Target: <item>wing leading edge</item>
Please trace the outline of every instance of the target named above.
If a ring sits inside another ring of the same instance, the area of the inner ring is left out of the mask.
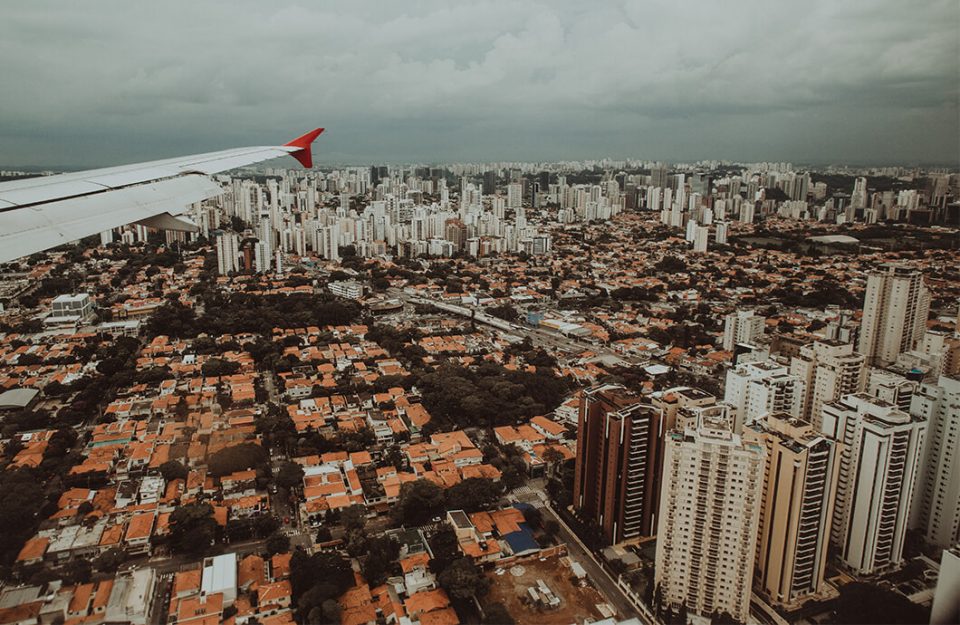
[[[191,204],[220,194],[223,190],[209,175],[289,154],[306,167],[312,167],[311,143],[325,130],[318,128],[281,146],[266,146],[242,148],[116,167],[27,179],[0,183],[0,263],[131,223],[166,214],[180,214]]]

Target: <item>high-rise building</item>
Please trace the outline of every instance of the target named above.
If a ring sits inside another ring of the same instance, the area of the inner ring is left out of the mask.
[[[770,413],[786,413],[795,418],[800,416],[803,393],[802,385],[798,377],[789,373],[787,367],[767,360],[742,364],[727,370],[724,400],[736,408],[735,432],[739,433],[743,427]]]
[[[717,221],[715,227],[715,240],[718,245],[723,245],[727,244],[728,236],[728,223],[725,221]]]
[[[692,253],[706,253],[708,248],[709,227],[701,226],[695,226]]]
[[[757,315],[751,310],[739,310],[727,315],[724,320],[723,349],[727,351],[733,351],[736,344],[741,343],[753,344],[756,339],[763,335],[764,330],[765,318]]]
[[[936,384],[924,384],[912,395],[911,414],[928,422],[920,473],[911,510],[911,527],[918,528],[923,532],[927,541],[941,548],[947,548],[960,543],[960,379],[953,377],[940,377]]]
[[[519,183],[510,183],[507,187],[507,208],[513,209],[520,208],[522,204],[523,185]]]
[[[841,467],[832,527],[832,541],[840,547],[840,558],[855,573],[863,575],[874,574],[898,565],[901,561],[913,493],[918,474],[926,422],[900,410],[893,404],[863,393],[856,393],[822,405],[822,433],[843,444],[841,455]]]
[[[855,179],[854,188],[850,200],[851,207],[856,208],[864,208],[867,204],[867,179],[864,177],[858,177]]]
[[[674,429],[681,411],[687,412],[691,410],[709,407],[717,405],[716,397],[698,388],[684,387],[675,387],[662,391],[651,394],[651,402],[656,409],[662,413],[666,431]]]
[[[617,385],[602,385],[584,391],[580,400],[574,488],[574,505],[582,517],[598,523],[606,542],[617,543],[630,538],[652,535],[656,526],[656,512],[659,501],[659,488],[663,440],[662,413]]]
[[[860,335],[859,352],[865,356],[868,364],[887,365],[896,361],[898,355],[911,349],[924,335],[930,302],[930,295],[923,283],[922,273],[915,269],[893,264],[888,264],[868,275]]]
[[[909,412],[913,395],[918,386],[917,382],[897,373],[881,369],[869,368],[865,391],[870,395],[884,400],[895,405],[904,412]]]
[[[863,390],[866,376],[865,359],[863,355],[855,352],[851,344],[823,340],[800,346],[799,354],[791,359],[790,373],[800,378],[804,391],[800,417],[812,423],[816,429],[820,429],[821,406],[826,402],[835,400],[844,395],[856,393]]]
[[[445,238],[453,244],[456,250],[462,250],[465,245],[467,237],[467,227],[460,219],[447,219],[444,224]]]
[[[660,587],[665,605],[673,609],[685,606],[688,611],[705,616],[724,612],[745,623],[748,617],[764,480],[764,448],[756,443],[745,442],[732,431],[732,422],[727,411],[702,409],[695,426],[671,431],[666,438],[656,551],[655,583]]]
[[[663,188],[669,186],[668,167],[661,165],[651,169],[651,186],[658,188]]]
[[[233,232],[220,232],[217,236],[216,241],[218,272],[222,276],[239,270],[239,260],[238,262],[240,240],[239,236]]]
[[[809,423],[785,413],[775,413],[744,427],[743,440],[763,445],[766,450],[765,480],[760,518],[755,574],[757,586],[767,599],[776,605],[791,606],[823,591],[832,518],[840,466],[838,450],[839,444],[813,430]]]

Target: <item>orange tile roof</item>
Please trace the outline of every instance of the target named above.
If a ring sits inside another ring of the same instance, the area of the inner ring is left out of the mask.
[[[153,530],[155,519],[155,512],[143,512],[133,516],[128,524],[125,539],[127,541],[135,540],[150,537]]]
[[[27,541],[18,554],[17,561],[27,561],[42,558],[46,552],[50,542],[49,538],[45,537],[34,537]]]
[[[175,573],[173,595],[189,594],[195,592],[199,592],[201,586],[202,576],[202,571],[199,569],[192,569],[194,570],[179,571]]]
[[[450,603],[448,596],[441,588],[436,590],[422,591],[414,594],[405,601],[404,606],[408,614],[413,618],[423,613],[442,609],[448,607]]]

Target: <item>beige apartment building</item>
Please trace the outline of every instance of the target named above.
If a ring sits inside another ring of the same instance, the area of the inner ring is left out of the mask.
[[[768,601],[781,606],[792,607],[811,597],[823,592],[831,525],[840,467],[839,458],[840,444],[816,432],[809,423],[795,418],[787,413],[775,413],[744,427],[743,442],[753,442],[766,448],[765,478],[760,516],[755,569],[755,587]]]

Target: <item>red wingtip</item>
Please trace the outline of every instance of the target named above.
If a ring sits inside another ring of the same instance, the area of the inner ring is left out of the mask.
[[[311,144],[324,130],[324,128],[317,128],[283,145],[290,146],[300,148],[296,151],[290,153],[295,158],[306,168],[312,168],[312,159]]]

